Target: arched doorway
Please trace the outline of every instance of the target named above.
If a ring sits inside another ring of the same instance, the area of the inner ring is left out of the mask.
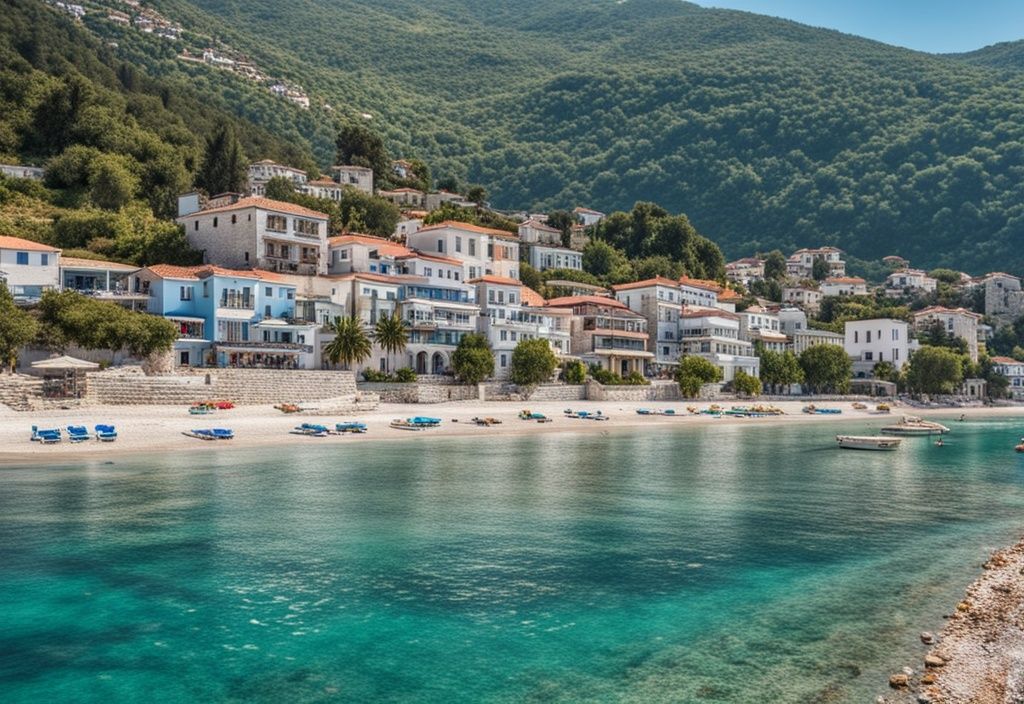
[[[427,374],[427,354],[425,351],[421,351],[416,355],[415,362],[416,374]]]
[[[432,360],[432,374],[437,375],[443,374],[445,366],[445,360],[443,355],[439,352],[434,354]]]

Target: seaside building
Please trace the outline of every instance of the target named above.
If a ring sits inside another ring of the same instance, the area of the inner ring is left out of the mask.
[[[362,192],[372,195],[374,192],[374,174],[372,169],[366,167],[351,165],[335,165],[330,168],[332,179],[338,184],[351,187]]]
[[[1024,314],[1024,292],[1021,287],[1021,278],[1000,272],[995,272],[985,276],[982,282],[985,292],[985,315],[996,319],[999,324],[1007,324],[1011,323]]]
[[[718,306],[719,294],[722,288],[716,281],[697,279],[684,276],[677,281],[683,304],[690,306],[713,308]]]
[[[910,350],[910,328],[906,322],[892,319],[871,319],[845,322],[844,348],[853,361],[854,376],[858,378],[870,377],[876,364],[880,362],[890,362],[898,371],[908,361]]]
[[[814,315],[820,308],[822,293],[818,289],[807,286],[788,286],[783,288],[782,294],[783,302],[784,303],[800,307],[808,313]]]
[[[441,277],[401,276],[402,284],[399,292],[401,318],[409,324],[409,339],[405,353],[407,366],[412,368],[419,374],[443,374],[451,371],[451,357],[462,338],[478,329],[481,313],[480,308],[474,301],[477,289],[471,284]]]
[[[829,344],[845,348],[845,335],[824,330],[812,329],[802,329],[791,334],[791,350],[798,356],[810,348],[816,345]]]
[[[906,268],[888,274],[885,284],[885,292],[887,296],[896,297],[932,292],[937,289],[937,280],[929,276],[924,271]]]
[[[781,352],[786,349],[788,341],[787,335],[781,332],[779,316],[760,306],[751,306],[744,311],[737,313],[739,320],[739,339],[756,346],[760,345],[764,348],[772,351]]]
[[[248,168],[248,193],[253,196],[264,196],[266,191],[266,184],[273,178],[278,177],[287,179],[292,182],[296,189],[300,191],[307,182],[307,175],[305,171],[292,167],[279,164],[269,159],[265,159],[251,164]]]
[[[664,277],[656,277],[647,280],[614,286],[616,299],[624,304],[632,311],[641,315],[646,319],[648,335],[647,349],[654,354],[651,364],[655,372],[676,367],[680,354],[679,329],[680,314],[683,308],[683,296],[678,282]]]
[[[423,191],[412,188],[404,187],[391,190],[382,190],[378,191],[377,195],[390,201],[401,208],[421,208],[425,205],[426,195]]]
[[[167,265],[154,265],[139,270],[130,276],[132,292],[148,296],[147,308],[150,313],[167,318],[179,328],[179,337],[174,344],[175,363],[179,366],[249,367],[291,369],[312,369],[318,366],[318,324],[294,319],[296,287],[283,276],[262,270],[237,271],[209,265],[186,267]]]
[[[968,354],[973,362],[977,362],[979,354],[979,335],[978,326],[983,316],[963,308],[952,309],[941,306],[932,306],[912,313],[914,327],[918,332],[928,329],[938,323],[947,334],[955,338],[963,339],[967,345]]]
[[[590,227],[597,224],[607,216],[603,213],[592,209],[581,207],[576,207],[573,211],[574,216],[583,227]]]
[[[828,266],[830,277],[846,277],[846,267],[842,250],[834,247],[827,246],[819,248],[805,248],[799,249],[787,258],[787,275],[797,279],[813,279],[814,262],[818,260],[824,260]]]
[[[475,207],[476,203],[467,202],[461,194],[451,192],[444,190],[427,193],[425,199],[425,210],[430,211],[435,210],[445,203],[449,203],[461,207]]]
[[[507,231],[452,221],[446,221],[439,224],[429,226],[407,236],[406,241],[407,246],[422,252],[437,254],[457,259],[463,262],[463,281],[484,276],[494,276],[519,280],[519,242],[517,236]]]
[[[776,314],[779,320],[779,331],[791,338],[797,333],[808,329],[806,313],[801,309],[793,306],[783,306]]]
[[[131,291],[130,275],[140,268],[137,266],[99,260],[75,258],[60,256],[60,272],[61,288],[116,303],[130,310],[145,312],[149,296],[136,294]]]
[[[849,296],[867,295],[867,285],[865,279],[858,277],[829,277],[820,283],[820,292],[822,297]]]
[[[1009,382],[1008,391],[1013,399],[1017,401],[1024,401],[1024,362],[1019,361],[1009,357],[999,356],[992,358],[993,368],[995,372],[1007,378]]]
[[[312,197],[340,202],[345,190],[348,186],[340,184],[330,179],[321,179],[309,181],[296,189],[301,193]]]
[[[424,227],[423,219],[426,215],[426,211],[409,211],[404,213],[396,225],[395,230],[392,236],[395,240],[402,242],[406,240],[407,236],[417,232]]]
[[[648,335],[646,317],[632,311],[623,303],[615,299],[595,296],[573,296],[548,300],[546,306],[555,309],[565,309],[571,311],[571,354],[588,364],[594,364],[625,377],[634,372],[644,375],[647,365],[653,360],[654,354],[646,350]]]
[[[184,226],[189,244],[203,253],[205,263],[236,269],[256,268],[274,272],[311,275],[328,273],[327,240],[328,215],[295,204],[258,197],[248,197],[217,207],[190,211],[187,205],[176,221]],[[179,199],[179,208],[182,209],[183,199]]]
[[[529,264],[539,271],[554,269],[569,269],[582,271],[582,253],[571,249],[554,246],[535,244],[529,247]]]
[[[683,356],[690,355],[700,356],[716,365],[722,371],[723,382],[728,383],[734,379],[736,371],[741,370],[750,375],[759,376],[759,359],[754,353],[753,345],[749,342],[740,339],[740,320],[738,314],[717,308],[688,307],[681,312],[680,321],[681,352]]]
[[[560,247],[562,242],[562,233],[559,229],[552,227],[544,222],[531,217],[518,225],[518,235],[521,242],[525,244],[534,245],[550,245],[556,247]]]
[[[725,265],[725,270],[726,276],[729,280],[747,287],[752,283],[764,279],[764,260],[756,257],[749,257],[736,260]]]
[[[30,302],[39,299],[44,291],[60,288],[60,268],[61,250],[38,242],[10,236],[0,236],[0,281],[4,282],[12,295],[18,302]]]
[[[356,234],[348,234],[332,237],[327,240],[329,274],[342,274],[356,272],[387,274],[401,273],[398,259],[413,253],[407,247],[387,239],[373,236]]]

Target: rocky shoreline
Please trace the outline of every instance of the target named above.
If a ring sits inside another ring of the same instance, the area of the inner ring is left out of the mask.
[[[924,704],[1014,704],[1024,702],[1024,538],[1014,546],[995,552],[984,564],[984,574],[968,588],[938,638],[929,633],[922,633],[922,642],[934,646],[925,657],[922,669],[917,671],[909,667],[890,676],[889,685],[894,692],[877,698],[877,704],[904,704],[909,701]]]

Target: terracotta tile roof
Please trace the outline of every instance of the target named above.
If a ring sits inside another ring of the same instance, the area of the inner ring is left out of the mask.
[[[998,364],[1017,365],[1024,365],[1024,362],[1019,361],[1009,357],[1001,356],[993,357],[992,356],[991,361]]]
[[[351,244],[360,244],[371,247],[377,247],[379,253],[397,257],[409,255],[412,251],[405,246],[384,238],[366,235],[356,234],[347,234],[328,238],[328,247],[338,247]]]
[[[522,286],[520,296],[523,305],[534,307],[541,307],[545,305],[546,301],[538,292],[527,286]]]
[[[61,252],[59,248],[54,247],[38,242],[11,236],[0,236],[0,249],[24,250],[46,252]]]
[[[418,232],[426,232],[446,228],[458,229],[463,231],[502,237],[518,240],[517,235],[504,230],[484,227],[457,221],[445,221],[440,223],[423,228]]]
[[[577,305],[588,304],[625,310],[629,308],[623,303],[612,298],[597,296],[570,296],[552,299],[547,301],[546,305],[552,307],[572,307]]]
[[[1004,277],[1016,279],[1021,279],[1019,277],[1009,274],[1002,272],[990,272],[983,277],[983,280],[986,279],[999,276],[1000,277]]]
[[[955,309],[951,309],[943,306],[931,306],[915,311],[910,314],[915,318],[933,314],[957,314],[975,318],[980,320],[983,317],[979,314],[960,307]]]
[[[725,289],[718,293],[718,301],[735,301],[742,300],[743,297],[737,292],[731,289]]]
[[[545,230],[551,232],[561,233],[561,230],[560,230],[540,221],[532,218],[519,223],[519,227],[529,227],[536,229]]]
[[[510,285],[521,286],[520,280],[493,275],[484,275],[467,281],[467,283],[483,283],[503,285]]]
[[[416,258],[448,264],[462,266],[462,261],[454,258],[448,257],[434,253],[428,253],[413,249],[406,254],[396,257],[398,259],[411,259]]]
[[[684,286],[703,289],[712,291],[716,293],[721,293],[724,289],[724,287],[716,281],[699,279],[684,276],[679,279],[678,284]]]
[[[214,275],[278,282],[288,284],[288,279],[282,275],[272,272],[257,269],[247,270],[234,270],[212,265],[201,265],[188,267],[164,264],[157,264],[144,268],[162,278],[166,278],[190,280],[196,280]]]
[[[342,185],[330,179],[318,179],[307,181],[308,185],[322,186],[342,188]]]
[[[141,268],[139,266],[101,260],[78,258],[65,256],[60,259],[60,268],[90,269],[105,269],[121,271],[135,271]]]
[[[680,314],[681,318],[720,317],[738,321],[740,316],[734,313],[717,308],[704,308],[686,307],[684,311]]]
[[[574,208],[573,213],[585,213],[599,215],[605,215],[602,212],[587,208],[577,206],[579,207]]]
[[[362,280],[396,285],[400,285],[404,283],[424,283],[430,281],[424,277],[405,275],[387,275],[364,272],[349,272],[349,273],[338,275],[331,275],[320,277],[332,280]]]
[[[824,283],[839,284],[865,284],[866,282],[863,278],[857,277],[831,277],[825,279]]]
[[[326,220],[329,215],[291,203],[254,196],[241,199],[236,203],[200,211],[181,217],[191,217],[215,213],[226,212],[254,207],[266,210]]]
[[[657,277],[635,282],[612,286],[613,291],[621,291],[648,287],[656,285],[660,285],[672,288],[678,288],[679,282],[664,277],[658,276]]]

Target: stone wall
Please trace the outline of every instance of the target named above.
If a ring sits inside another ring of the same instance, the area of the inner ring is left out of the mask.
[[[94,403],[117,405],[158,404],[178,405],[213,399],[227,399],[239,404],[294,403],[330,399],[357,398],[354,376],[351,372],[332,371],[231,369],[211,369],[207,371],[161,376],[145,376],[138,367],[127,367],[89,374],[89,400]],[[367,393],[365,401],[374,403],[378,397]]]
[[[678,385],[673,382],[657,381],[645,386],[605,386],[591,379],[586,383],[587,399],[594,401],[625,402],[648,401],[676,401],[682,398]]]
[[[560,385],[552,384],[550,385],[541,385],[535,388],[529,397],[529,401],[541,402],[566,401],[578,401],[587,399],[587,385]]]
[[[439,403],[451,401],[475,401],[481,399],[481,393],[478,385],[464,385],[432,383],[361,382],[357,385],[360,391],[376,393],[382,402],[391,403]]]

